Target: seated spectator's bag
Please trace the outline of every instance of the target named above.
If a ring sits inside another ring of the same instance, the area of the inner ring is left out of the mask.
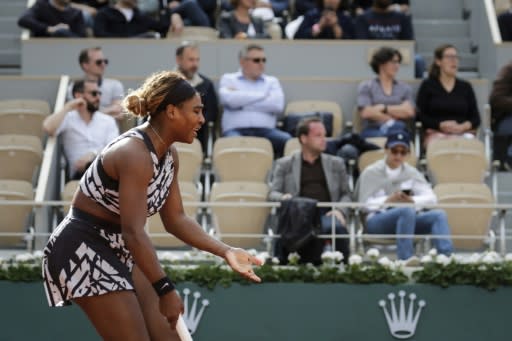
[[[289,200],[282,201],[279,211],[278,226],[278,234],[280,234],[281,245],[289,252],[295,252],[317,236],[320,230],[320,216],[317,207],[317,200],[301,197],[296,197]]]
[[[296,129],[299,122],[304,119],[313,117],[317,117],[321,119],[325,127],[327,136],[332,136],[333,126],[333,114],[330,112],[311,112],[297,113],[289,112],[284,118],[283,126],[282,130],[287,132],[294,137],[296,137]]]

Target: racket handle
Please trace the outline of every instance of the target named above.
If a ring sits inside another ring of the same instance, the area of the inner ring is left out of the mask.
[[[181,341],[193,341],[193,340],[187,327],[183,319],[182,315],[180,315],[177,322],[176,329]]]

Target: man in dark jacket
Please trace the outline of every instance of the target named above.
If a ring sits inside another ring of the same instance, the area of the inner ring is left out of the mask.
[[[29,29],[34,37],[86,37],[86,28],[81,11],[70,6],[70,0],[38,0],[32,7],[26,10],[18,20],[18,25],[23,28]]]
[[[208,137],[208,123],[211,122],[215,124],[218,116],[218,112],[219,108],[217,96],[214,86],[210,79],[198,72],[200,57],[199,47],[195,43],[189,42],[183,42],[176,50],[176,68],[185,76],[188,81],[201,95],[204,107],[203,110],[203,114],[207,123],[202,126],[198,133],[198,138],[201,142],[204,151],[206,150]]]
[[[161,37],[165,37],[169,28],[171,19],[169,13],[163,13],[158,21],[144,14],[138,9],[136,0],[117,0],[115,5],[105,7],[99,10],[94,20],[94,35],[97,37],[155,37],[157,32]]]
[[[301,147],[301,151],[277,160],[273,173],[269,200],[274,201],[281,201],[299,197],[303,197],[313,199],[319,202],[351,202],[351,197],[348,185],[348,178],[343,159],[335,156],[325,154],[326,144],[326,134],[324,125],[320,118],[308,118],[298,123],[297,134]],[[347,207],[333,209],[329,208],[319,208],[320,220],[320,233],[325,234],[331,233],[333,221],[336,234],[347,234],[346,225],[349,211]],[[313,240],[310,245],[306,246],[307,250],[299,250],[303,261],[315,263],[319,263],[322,250],[329,247],[331,240]],[[349,254],[349,239],[339,237],[336,241],[336,250],[342,252],[347,262]],[[309,259],[304,259],[303,254],[307,254]]]

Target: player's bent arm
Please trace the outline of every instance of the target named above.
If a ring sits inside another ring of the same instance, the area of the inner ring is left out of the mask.
[[[131,141],[133,142],[120,147],[115,157],[115,168],[118,175],[119,183],[119,194],[120,216],[123,238],[134,259],[134,261],[151,283],[158,281],[165,276],[165,273],[160,265],[154,248],[147,234],[144,229],[147,213],[147,187],[153,173],[152,161],[144,146],[136,141]]]

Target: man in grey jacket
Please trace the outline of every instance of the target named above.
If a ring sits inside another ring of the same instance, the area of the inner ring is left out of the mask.
[[[297,127],[297,134],[302,149],[292,155],[278,159],[274,169],[269,197],[270,201],[277,201],[288,200],[294,197],[306,197],[322,202],[351,202],[351,198],[348,185],[348,178],[343,159],[323,153],[326,147],[326,133],[324,125],[320,118],[309,118],[300,122]],[[336,234],[347,234],[346,225],[346,220],[348,216],[348,208],[339,208],[335,209],[325,208],[319,208],[321,216],[321,234],[331,233],[333,217],[334,218]],[[349,242],[347,238],[336,238],[336,250],[342,252],[346,261],[349,255]],[[330,240],[325,240],[325,246],[329,248]],[[320,247],[317,252],[321,253],[324,248]],[[318,259],[320,254],[315,255]]]

